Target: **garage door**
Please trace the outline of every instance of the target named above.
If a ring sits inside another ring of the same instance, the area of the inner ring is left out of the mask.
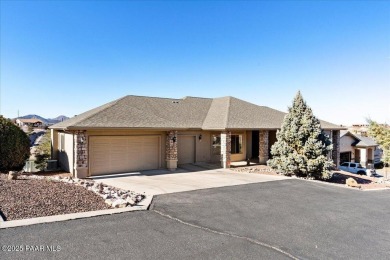
[[[178,139],[178,164],[183,164],[194,163],[195,161],[195,137],[193,136],[179,136]]]
[[[143,170],[155,169],[159,168],[160,154],[160,136],[109,136],[91,136],[89,140],[90,175],[97,175],[129,172]]]

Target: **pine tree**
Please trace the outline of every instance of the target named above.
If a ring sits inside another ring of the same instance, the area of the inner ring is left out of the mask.
[[[333,146],[330,139],[321,129],[320,122],[313,114],[311,109],[304,100],[299,91],[294,99],[292,107],[288,109],[288,113],[285,117],[280,131],[277,132],[277,140],[271,148],[272,159],[268,160],[268,165],[279,172],[286,175],[293,175],[303,177],[321,179],[327,179],[330,175],[330,170],[333,165],[333,161],[328,159],[328,155]]]

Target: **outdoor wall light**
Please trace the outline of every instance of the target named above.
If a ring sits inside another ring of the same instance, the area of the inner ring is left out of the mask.
[[[200,134],[198,138],[200,142],[202,139],[202,134]]]
[[[176,136],[174,136],[170,139],[175,143],[177,139]]]
[[[85,141],[85,137],[81,137],[80,139],[80,143],[83,144]]]

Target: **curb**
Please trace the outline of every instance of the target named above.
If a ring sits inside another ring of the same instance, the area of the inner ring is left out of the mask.
[[[382,188],[368,189],[363,189],[360,191],[379,191],[386,190],[390,190],[390,188],[388,187],[384,187],[386,188]]]
[[[345,185],[332,183],[328,182],[324,182],[316,180],[312,180],[296,178],[291,178],[294,179],[301,180],[311,182],[328,185],[341,188],[353,190],[360,191],[377,191],[386,190],[390,190],[390,188],[388,187],[382,188],[368,189],[364,189],[353,187],[347,186]]]
[[[49,216],[26,219],[8,221],[4,221],[0,214],[0,229],[7,228],[11,228],[16,227],[33,225],[38,224],[50,223],[70,220],[87,218],[99,216],[116,214],[121,213],[135,211],[142,211],[147,210],[151,203],[153,199],[153,195],[147,195],[145,199],[138,205],[132,207],[122,208],[118,208],[103,210],[84,212],[75,213],[60,215]]]
[[[332,183],[323,181],[313,180],[305,179],[295,178],[291,178],[293,179],[305,181],[310,182],[321,184],[327,185],[340,188],[348,189],[352,190],[361,191],[361,189],[348,186],[340,184]]]

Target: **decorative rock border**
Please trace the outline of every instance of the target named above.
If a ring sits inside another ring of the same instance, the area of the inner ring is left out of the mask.
[[[39,179],[51,181],[67,183],[82,186],[87,189],[95,193],[103,198],[107,204],[114,208],[119,208],[132,207],[137,205],[146,198],[146,194],[139,194],[132,191],[120,189],[106,184],[89,179],[81,179],[69,177],[60,177],[58,176],[52,177],[33,175],[21,175],[21,176],[33,179]]]

